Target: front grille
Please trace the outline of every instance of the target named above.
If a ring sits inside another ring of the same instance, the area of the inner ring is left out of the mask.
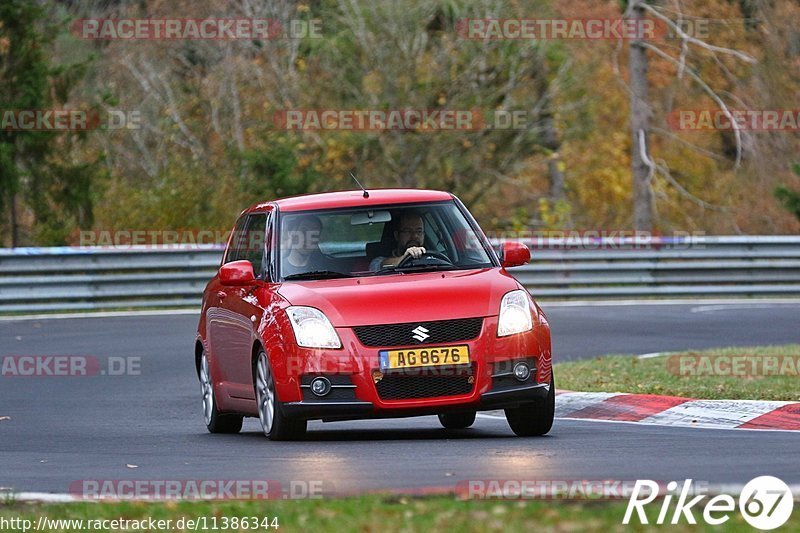
[[[371,347],[380,347],[418,345],[428,345],[471,340],[479,336],[482,326],[483,318],[472,318],[425,322],[411,322],[407,323],[363,326],[357,326],[353,328],[357,337],[363,345]],[[418,337],[429,336],[421,341],[415,337],[415,333]],[[420,326],[428,331],[417,330]]]
[[[417,373],[411,373],[385,374],[382,379],[375,384],[378,394],[382,400],[394,400],[415,399],[452,396],[470,394],[474,386],[474,374],[470,366],[466,371],[455,370],[451,369],[449,372]]]

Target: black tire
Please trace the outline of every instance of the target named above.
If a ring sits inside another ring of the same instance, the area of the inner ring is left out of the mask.
[[[255,382],[256,395],[259,418],[264,434],[272,441],[300,440],[305,436],[307,429],[307,421],[303,419],[293,419],[286,416],[283,411],[282,403],[278,398],[276,393],[269,359],[262,349],[257,356]]]
[[[475,422],[476,416],[475,410],[470,412],[456,413],[446,413],[437,415],[442,426],[447,429],[464,429],[470,427]]]
[[[243,422],[243,416],[232,414],[224,414],[218,411],[213,386],[213,380],[211,379],[207,356],[204,351],[201,356],[201,362],[199,376],[203,398],[204,420],[206,424],[207,430],[211,433],[232,434],[240,432]]]
[[[507,421],[513,432],[518,436],[541,436],[547,434],[551,429],[553,424],[555,408],[555,388],[553,379],[551,376],[550,389],[546,399],[540,401],[524,404],[518,407],[505,410]]]

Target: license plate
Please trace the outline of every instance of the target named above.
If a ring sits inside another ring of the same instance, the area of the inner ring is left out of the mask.
[[[398,350],[383,350],[379,352],[381,370],[450,365],[470,364],[469,345],[457,345],[455,346],[444,346],[406,349]]]

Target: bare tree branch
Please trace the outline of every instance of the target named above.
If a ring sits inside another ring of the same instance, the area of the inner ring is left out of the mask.
[[[711,45],[693,37],[687,34],[676,24],[672,20],[661,13],[656,8],[642,1],[639,5],[659,19],[663,21],[675,31],[684,41],[688,42],[708,51],[721,53],[734,56],[743,61],[753,64],[757,63],[757,60],[751,56],[737,50]]]
[[[715,91],[692,69],[688,68],[686,71],[701,87],[720,107],[723,113],[728,119],[734,132],[734,136],[736,141],[736,154],[735,167],[737,168],[741,165],[742,149],[742,144],[741,129],[734,119],[728,107]],[[658,48],[643,41],[642,45],[653,51],[658,55],[674,64],[678,65],[678,61]]]

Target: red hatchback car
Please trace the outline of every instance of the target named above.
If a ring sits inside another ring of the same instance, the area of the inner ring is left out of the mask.
[[[264,433],[273,440],[296,439],[305,435],[308,420],[338,421],[351,419],[437,415],[444,428],[466,428],[473,424],[478,410],[504,409],[510,427],[519,436],[545,435],[552,427],[555,391],[552,373],[550,332],[546,317],[527,291],[504,269],[528,263],[531,254],[525,245],[506,241],[498,255],[466,208],[454,195],[439,191],[394,189],[338,192],[299,196],[255,205],[241,214],[230,237],[219,271],[205,288],[195,350],[195,362],[202,389],[205,424],[211,433],[235,433],[241,429],[243,417],[259,417]]]

